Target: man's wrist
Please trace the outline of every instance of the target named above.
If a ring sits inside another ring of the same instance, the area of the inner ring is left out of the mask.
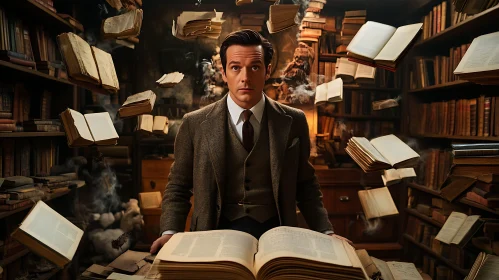
[[[161,235],[161,236],[168,235],[172,235],[177,233],[177,231],[171,230],[168,230],[164,231]]]

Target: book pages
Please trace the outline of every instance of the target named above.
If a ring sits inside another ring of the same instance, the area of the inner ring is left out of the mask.
[[[382,277],[383,280],[399,280],[394,278],[390,270],[390,269],[385,261],[378,259],[374,257],[371,257],[371,258],[381,273]]]
[[[368,21],[361,27],[348,46],[346,51],[360,55],[367,58],[374,59],[381,51],[396,31],[396,28],[391,26],[372,21]]]
[[[173,25],[177,28],[175,33],[177,33],[182,36],[184,36],[185,35],[183,31],[184,27],[187,23],[191,21],[202,20],[211,20],[211,19],[216,17],[217,15],[215,11],[200,12],[184,11],[177,17],[177,19],[176,24]]]
[[[119,36],[127,35],[124,37],[131,37],[138,36],[140,32],[141,27],[143,18],[143,11],[140,9],[136,9],[123,14],[108,18],[103,21],[102,30],[105,36],[121,37]]]
[[[95,62],[90,45],[80,37],[73,33],[64,33],[58,36],[60,44],[61,52],[67,65],[69,75],[74,78],[96,84],[100,84],[100,80],[96,63]]]
[[[423,280],[422,276],[421,275],[418,271],[414,264],[415,263],[412,263],[391,261],[386,263],[391,272],[394,278],[394,279],[401,280]]]
[[[147,114],[143,114],[138,116],[137,130],[141,130],[151,132],[153,131],[154,116]]]
[[[490,71],[499,69],[499,31],[477,37],[473,40],[469,48],[454,71],[454,74],[458,74],[479,72]]]
[[[380,137],[371,140],[370,142],[375,148],[380,153],[385,157],[392,166],[404,161],[415,158],[419,158],[419,154],[418,154],[406,144],[393,134]]]
[[[371,159],[389,164],[391,164],[366,138],[362,137],[351,137],[352,140],[357,146],[359,148],[367,154]]]
[[[355,75],[358,63],[350,61],[346,58],[343,57],[338,59],[339,62],[337,72],[336,70],[336,75],[345,75],[350,76],[353,78]]]
[[[141,192],[140,194],[139,192],[139,197],[140,207],[145,209],[150,208],[157,208],[161,207],[162,197],[161,192]]]
[[[477,221],[479,220],[480,216],[478,215],[471,215],[466,218],[454,237],[451,242],[451,243],[455,244],[459,244]]]
[[[467,215],[463,213],[453,211],[451,214],[448,218],[443,226],[435,238],[436,239],[446,244],[451,244],[452,241],[454,237],[457,233],[459,229],[463,224],[465,221],[467,217]]]
[[[255,270],[257,271],[267,262],[273,259],[282,257],[291,258],[292,257],[311,260],[344,266],[353,266],[343,244],[344,241],[329,236],[324,234],[299,228],[281,226],[270,230],[264,233],[260,238],[258,246],[258,252],[255,257]]]
[[[499,268],[499,257],[498,257],[494,255],[487,254],[477,273],[475,278],[474,279],[478,280],[499,279],[499,272],[497,268],[498,266]]]
[[[81,138],[85,139],[93,142],[94,140],[86,121],[84,115],[74,110],[70,109],[69,109],[72,118],[74,122],[74,126],[78,132]]]
[[[358,64],[354,76],[355,79],[360,78],[366,78],[373,79],[375,78],[376,68],[374,67],[369,66],[361,64]]]
[[[20,227],[20,229],[69,260],[73,258],[80,241],[83,235],[83,231],[77,227],[42,201],[39,201],[24,220]]]
[[[85,114],[84,116],[86,120],[95,142],[112,139],[119,138],[112,121],[110,116],[108,112],[104,112],[100,113]]]
[[[129,96],[123,104],[122,107],[135,103],[137,103],[148,100],[151,100],[151,111],[153,108],[155,103],[156,97],[155,93],[153,91],[149,90],[142,92]]]
[[[156,259],[164,261],[181,262],[203,262],[230,261],[238,263],[248,268],[255,276],[254,264],[253,257],[257,250],[258,241],[251,235],[240,231],[220,230],[214,230],[203,232],[187,232],[175,234],[162,248],[157,255]]]
[[[92,46],[91,48],[96,62],[99,74],[103,88],[110,89],[117,91],[119,90],[119,84],[118,79],[113,61],[111,54],[108,53],[96,47]]]
[[[374,59],[376,60],[391,61],[396,61],[397,59],[404,51],[421,29],[423,23],[414,24],[403,26],[398,28],[390,39],[379,53]]]

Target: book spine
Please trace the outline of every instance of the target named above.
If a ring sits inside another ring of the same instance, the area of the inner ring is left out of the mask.
[[[483,131],[484,129],[483,136],[485,137],[489,136],[490,124],[490,97],[486,97],[484,101],[484,120]]]

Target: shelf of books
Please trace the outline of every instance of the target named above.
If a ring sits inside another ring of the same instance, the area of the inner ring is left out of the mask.
[[[422,255],[423,270],[433,278],[455,280],[467,275],[481,251],[496,254],[499,244],[495,237],[495,226],[499,224],[499,181],[496,177],[499,172],[499,110],[497,79],[498,64],[479,59],[479,57],[493,57],[496,47],[488,49],[484,46],[498,46],[499,36],[494,35],[499,29],[499,8],[496,1],[484,1],[482,5],[470,5],[468,1],[427,1],[420,9],[411,13],[422,17],[413,18],[414,22],[423,22],[421,39],[406,58],[407,81],[403,97],[409,106],[405,107],[403,126],[409,136],[415,138],[422,160],[416,169],[417,177],[414,182],[408,183],[408,201],[405,218],[405,239],[408,245],[404,254],[409,258]]]
[[[65,136],[65,132],[1,132],[0,134],[0,138],[11,138],[30,137],[60,137]]]

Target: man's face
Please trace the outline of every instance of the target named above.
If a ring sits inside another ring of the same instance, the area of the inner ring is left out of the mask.
[[[231,96],[237,105],[248,110],[260,101],[263,88],[266,80],[269,78],[271,66],[269,64],[268,69],[265,69],[264,60],[264,54],[262,46],[258,45],[252,46],[232,45],[227,49],[226,56],[227,60],[226,69],[223,73],[223,79],[228,85]]]

